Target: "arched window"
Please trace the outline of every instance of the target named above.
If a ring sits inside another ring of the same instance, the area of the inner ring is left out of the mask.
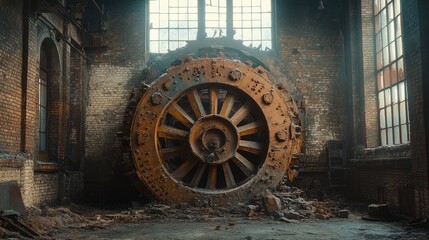
[[[59,132],[61,110],[59,102],[60,98],[60,71],[59,56],[54,41],[48,37],[42,43],[40,51],[40,62],[38,88],[38,141],[39,161],[56,161],[58,158]]]

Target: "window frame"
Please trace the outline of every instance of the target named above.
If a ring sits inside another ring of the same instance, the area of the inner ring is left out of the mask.
[[[198,16],[197,24],[198,26],[197,36],[195,40],[188,40],[191,41],[199,41],[212,37],[207,36],[205,14],[205,0],[197,0]],[[268,51],[260,51],[263,52],[276,52],[276,49],[278,49],[277,20],[277,0],[271,0],[271,49]],[[150,47],[150,0],[145,1],[145,48],[147,53],[157,55],[163,55],[167,53],[151,52]],[[227,9],[226,24],[226,34],[223,36],[229,39],[239,41],[245,41],[240,39],[234,39],[233,18],[233,0],[226,0]],[[175,51],[177,48],[175,49],[170,51]]]
[[[38,94],[39,98],[38,107],[39,114],[38,115],[38,150],[39,160],[43,161],[44,162],[49,162],[49,140],[48,142],[49,134],[49,119],[48,115],[49,107],[49,70],[45,69],[43,69],[40,65],[39,72],[39,80],[38,85],[39,89]],[[42,123],[41,110],[42,107],[46,108],[45,109],[45,117],[44,121],[45,127],[45,131],[42,131],[41,128]],[[42,90],[41,92],[41,87],[45,87],[45,95],[46,101],[44,106],[41,105],[41,101],[42,95],[41,97]],[[44,146],[45,144],[44,150],[41,150],[41,133],[45,133]],[[42,71],[46,79],[43,79],[42,78]],[[45,80],[46,84],[41,83]]]
[[[402,0],[372,0],[374,28],[373,27],[374,44],[375,74],[377,107],[378,125],[380,140],[380,146],[392,146],[410,143],[410,127],[406,70],[404,62],[403,33],[403,28],[402,17],[403,13],[402,6]],[[402,66],[402,72],[399,70],[401,64]]]

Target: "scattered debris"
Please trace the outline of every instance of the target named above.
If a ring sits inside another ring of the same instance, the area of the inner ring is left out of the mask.
[[[348,217],[350,213],[348,210],[339,210],[337,214],[338,217],[341,218],[348,218]]]
[[[378,221],[392,221],[396,219],[394,217],[390,215],[388,205],[389,204],[382,204],[370,204],[368,207],[368,214],[369,215],[361,217],[365,220]]]
[[[285,222],[286,223],[299,223],[299,221],[295,220],[288,219],[288,218],[283,217],[278,220]]]
[[[278,210],[281,210],[282,207],[281,200],[270,192],[267,192],[266,196],[264,198],[264,203],[265,211],[269,214],[273,213]]]
[[[258,211],[259,213],[261,209],[260,206],[254,205],[248,205],[246,209],[247,211],[247,215],[248,217],[252,217],[258,214],[257,213]]]
[[[225,229],[235,226],[238,220],[244,218],[252,220],[267,218],[286,223],[299,223],[308,219],[328,219],[333,217],[348,218],[351,210],[345,208],[341,197],[335,196],[335,201],[325,200],[321,201],[317,198],[311,199],[300,189],[283,185],[274,192],[267,191],[264,195],[257,197],[249,203],[240,203],[225,207],[216,207],[208,200],[195,201],[195,204],[186,204],[182,203],[172,204],[152,203],[144,205],[138,202],[132,202],[128,208],[123,207],[118,210],[117,206],[108,210],[72,204],[60,207],[50,207],[43,205],[39,207],[33,206],[28,207],[25,216],[19,217],[20,221],[26,223],[29,228],[47,237],[52,236],[66,229],[104,229],[118,223],[132,223],[153,221],[160,222],[178,221],[187,222],[216,222],[221,221],[226,224]],[[24,235],[14,232],[0,224],[0,237],[24,239]],[[221,230],[221,225],[215,225],[215,230]]]
[[[389,211],[388,204],[370,204],[368,207],[368,212],[369,216],[374,217],[388,217],[389,215]]]

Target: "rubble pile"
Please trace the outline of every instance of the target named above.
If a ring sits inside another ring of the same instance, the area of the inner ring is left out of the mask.
[[[295,187],[290,187],[283,184],[277,191],[272,193],[268,191],[263,195],[254,200],[246,209],[246,213],[248,217],[252,218],[264,216],[270,216],[277,220],[289,223],[295,223],[307,219],[327,219],[335,217],[347,218],[349,214],[348,210],[340,208],[339,203],[331,200],[305,200],[305,192]]]
[[[149,204],[143,205],[138,202],[133,202],[129,207],[113,207],[108,210],[71,204],[60,207],[49,207],[45,206],[37,207],[32,206],[27,209],[27,214],[20,219],[35,231],[45,236],[51,236],[65,228],[72,229],[100,229],[109,227],[113,224],[126,223],[148,222],[152,221],[161,222],[204,222],[227,221],[233,226],[237,220],[244,219],[254,220],[267,218],[288,223],[298,223],[302,221],[314,219],[328,219],[334,217],[347,218],[351,212],[339,206],[343,203],[339,198],[335,201],[314,199],[308,200],[306,194],[298,188],[282,185],[274,192],[267,191],[249,203],[236,204],[224,207],[213,205],[210,200],[202,200],[196,201],[192,204],[183,203],[167,204],[154,202]],[[14,233],[0,228],[0,236],[6,236],[13,237]]]

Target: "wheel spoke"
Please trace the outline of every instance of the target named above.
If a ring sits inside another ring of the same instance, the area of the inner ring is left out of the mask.
[[[213,114],[217,114],[218,98],[218,93],[217,88],[212,87],[211,89],[210,87],[210,113]]]
[[[191,158],[190,158],[184,162],[181,166],[174,171],[172,175],[177,179],[183,179],[190,171],[198,162],[195,160]]]
[[[228,117],[234,104],[235,99],[234,95],[228,93],[224,100],[224,101],[221,108],[220,115],[225,116],[223,117]]]
[[[165,125],[161,125],[163,126],[160,126],[157,132],[158,133],[158,137],[162,138],[175,139],[173,140],[187,141],[189,134],[189,133],[190,132],[179,129]]]
[[[237,151],[232,159],[232,161],[247,175],[245,176],[249,176],[253,174],[256,168],[255,165],[254,165],[243,156],[239,153]]]
[[[238,131],[240,135],[240,136],[244,136],[253,134],[259,132],[260,128],[262,125],[262,121],[260,120],[238,127]]]
[[[206,188],[210,189],[214,189],[216,188],[217,176],[217,165],[212,165],[214,166],[210,166],[208,178]]]
[[[256,142],[250,141],[240,140],[239,146],[239,150],[240,149],[244,151],[252,153],[258,155],[260,154],[262,149],[262,145],[260,142]]]
[[[190,128],[194,125],[195,121],[184,111],[182,107],[181,107],[175,102],[173,102],[170,106],[168,110],[169,113],[173,116],[181,123],[187,127]]]
[[[241,106],[239,110],[231,117],[231,122],[236,125],[237,125],[245,118],[250,114],[250,102],[246,102],[243,106]]]
[[[198,186],[204,173],[206,169],[207,165],[202,163],[199,163],[199,165],[197,167],[195,174],[192,179],[190,183],[190,186],[194,188]]]
[[[198,92],[196,89],[193,89],[189,91],[186,94],[192,108],[197,118],[199,118],[202,116],[206,115],[206,113],[202,103]]]
[[[236,186],[236,183],[232,172],[230,166],[228,162],[224,162],[222,165],[224,173],[226,185],[227,185],[227,188],[231,188]]]
[[[160,150],[160,154],[162,155],[164,159],[169,159],[169,158],[178,156],[186,151],[186,146],[184,145],[179,145],[181,146],[177,146],[165,148]]]

